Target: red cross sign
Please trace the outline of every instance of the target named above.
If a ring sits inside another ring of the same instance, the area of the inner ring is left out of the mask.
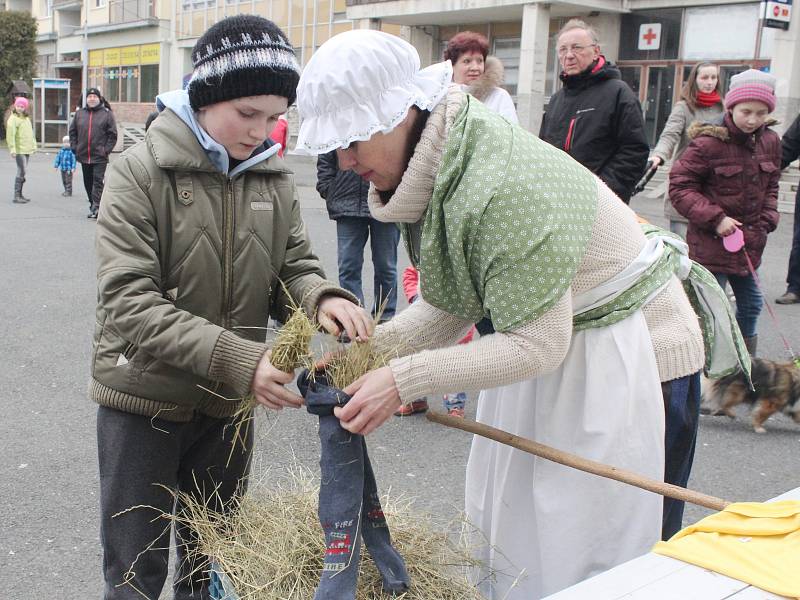
[[[661,34],[661,23],[648,23],[640,25],[639,33],[638,48],[640,50],[657,50],[660,48]]]

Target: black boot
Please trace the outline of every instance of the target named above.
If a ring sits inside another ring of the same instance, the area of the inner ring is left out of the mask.
[[[13,203],[26,203],[30,201],[22,196],[22,191],[23,179],[19,177],[15,178],[15,183]]]
[[[20,186],[20,196],[25,202],[29,202],[30,198],[25,197],[22,192],[22,189],[26,180],[26,178],[22,178]]]
[[[745,345],[751,357],[756,357],[758,336],[756,335],[750,337],[743,337]]]

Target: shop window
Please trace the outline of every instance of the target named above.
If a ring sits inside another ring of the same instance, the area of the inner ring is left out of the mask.
[[[124,66],[120,67],[120,88],[121,92],[120,97],[120,102],[138,102],[139,82],[139,67],[138,66]]]
[[[637,11],[622,15],[619,55],[620,60],[644,60],[677,59],[679,50],[682,13],[682,9],[663,9],[650,11]],[[661,38],[658,50],[638,50],[640,30],[642,24],[661,23]]]
[[[518,87],[520,56],[520,38],[495,38],[493,42],[492,54],[498,58],[503,64],[505,71],[505,79],[503,87],[507,90],[512,97],[516,97]]]
[[[117,102],[120,98],[119,89],[120,71],[120,67],[108,67],[103,69],[103,85],[100,87],[105,98],[110,102]]]
[[[758,3],[748,4],[690,8],[686,10],[685,29],[683,47],[683,59],[696,61],[709,60],[744,59],[754,56],[759,14]]]
[[[159,65],[142,65],[140,68],[140,83],[141,89],[140,102],[154,102],[159,90],[158,79],[159,81]]]

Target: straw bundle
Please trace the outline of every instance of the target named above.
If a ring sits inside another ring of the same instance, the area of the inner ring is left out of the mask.
[[[317,330],[312,321],[300,307],[294,304],[290,306],[291,316],[279,330],[271,350],[270,361],[275,368],[288,373],[292,372],[297,368],[311,363],[309,347],[311,341]]]
[[[399,355],[396,351],[380,351],[376,349],[371,339],[361,342],[351,344],[332,355],[330,359],[325,363],[325,371],[331,384],[338,389],[343,389],[368,372],[387,365],[391,359]]]
[[[302,366],[310,366],[313,361],[310,351],[310,343],[316,332],[315,326],[300,306],[291,301],[289,307],[291,315],[284,325],[278,331],[273,345],[270,352],[270,362],[277,369],[289,373]],[[234,440],[228,460],[228,464],[234,449],[239,443],[244,450],[250,425],[257,402],[252,394],[248,394],[240,399],[232,418],[234,425]]]
[[[240,500],[239,510],[231,516],[215,513],[186,494],[180,496],[188,508],[174,519],[187,525],[198,535],[198,553],[214,557],[231,582],[240,600],[307,600],[313,597],[321,573],[325,549],[324,536],[317,518],[318,488],[308,471],[298,468],[286,475],[286,484],[273,489],[257,486]],[[452,542],[447,533],[434,530],[429,518],[414,510],[410,503],[384,499],[384,507],[394,544],[405,560],[412,584],[408,592],[398,597],[407,600],[479,600],[483,598],[463,574],[465,569],[477,566],[466,549]],[[377,600],[387,597],[382,593],[380,576],[363,544],[356,600]]]

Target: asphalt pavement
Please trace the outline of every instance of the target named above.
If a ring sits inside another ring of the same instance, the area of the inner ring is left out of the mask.
[[[59,173],[52,167],[53,153],[39,153],[32,158],[24,193],[33,200],[25,205],[11,204],[15,166],[5,150],[0,155],[0,180],[6,188],[0,192],[0,392],[0,474],[0,598],[16,600],[100,598],[101,592],[101,558],[98,530],[98,481],[95,439],[95,406],[87,398],[92,330],[94,326],[95,288],[93,237],[95,222],[86,218],[88,207],[79,172],[75,177],[73,198],[62,198]],[[700,436],[690,487],[731,500],[764,501],[800,484],[800,426],[781,415],[770,418],[765,435],[754,434],[742,409],[739,418],[702,417]],[[430,423],[421,416],[394,419],[367,439],[381,490],[413,498],[416,507],[444,521],[461,509],[469,435]],[[259,415],[256,469],[267,483],[295,462],[317,471],[318,445],[314,419],[303,410]],[[332,279],[336,273],[336,231],[314,189],[314,163],[308,159],[288,157],[296,172],[303,212],[315,249]],[[770,302],[784,291],[785,272],[791,239],[792,215],[784,215],[778,230],[770,236],[760,277]],[[776,328],[764,310],[759,323],[759,354],[773,359],[787,359]],[[783,333],[800,349],[800,305],[774,307]],[[634,198],[633,207],[652,222],[664,224],[660,199]],[[688,506],[685,523],[699,519],[710,511]],[[474,418],[476,394],[470,394],[466,418]],[[373,281],[367,257],[363,281]],[[401,251],[400,271],[408,262]],[[439,409],[440,398],[431,402]]]

